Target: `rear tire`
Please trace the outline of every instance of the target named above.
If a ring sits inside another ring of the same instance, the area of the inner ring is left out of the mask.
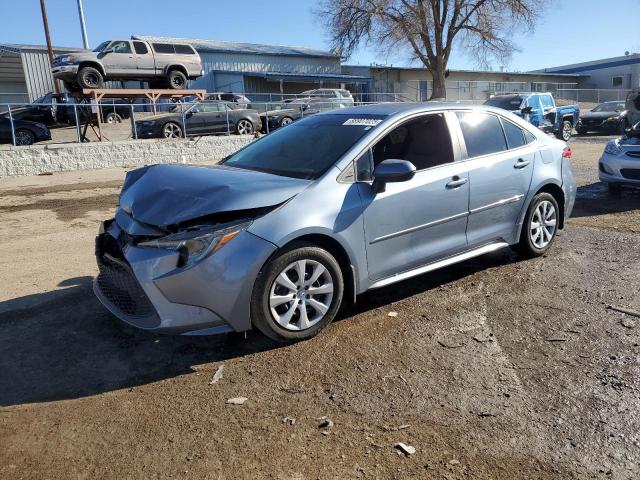
[[[516,247],[517,251],[524,256],[529,257],[537,257],[542,255],[548,251],[556,237],[560,220],[559,216],[560,212],[556,199],[549,193],[544,192],[536,195],[531,202],[526,213],[520,237],[520,241]]]
[[[293,121],[294,120],[290,117],[285,117],[280,120],[279,125],[281,127],[291,124]]]
[[[312,244],[300,242],[280,252],[265,265],[256,280],[252,294],[251,305],[252,324],[266,336],[279,342],[289,342],[311,338],[332,322],[340,307],[343,295],[344,283],[341,270],[336,260],[329,252]]]
[[[77,82],[81,88],[94,89],[98,89],[103,87],[104,81],[102,74],[96,69],[92,67],[84,67],[80,69],[77,75]]]
[[[244,119],[242,119],[237,122],[236,129],[236,133],[239,135],[250,135],[254,133],[254,127],[252,123],[248,120]]]
[[[178,70],[173,70],[169,72],[167,79],[168,87],[176,90],[185,89],[187,84],[187,78],[185,74]]]

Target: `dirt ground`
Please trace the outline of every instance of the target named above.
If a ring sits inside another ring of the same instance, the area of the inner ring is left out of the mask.
[[[611,305],[640,311],[640,191],[627,191],[619,198],[609,197],[597,178],[597,160],[607,139],[592,137],[571,141],[579,190],[575,214],[546,257],[523,261],[507,249],[359,297],[358,305],[344,309],[339,319],[314,340],[287,346],[276,345],[255,333],[202,338],[160,336],[129,328],[113,318],[92,295],[90,285],[94,273],[93,240],[99,221],[111,215],[125,170],[119,169],[0,180],[0,479],[25,478],[262,478],[285,479],[345,478],[510,479],[636,479],[640,477],[640,319],[609,309]],[[415,448],[415,454],[405,455],[393,446],[400,441]],[[248,397],[244,405],[227,405],[228,398]],[[223,378],[211,385],[212,374],[223,365]],[[332,420],[332,428],[319,428],[325,416]]]

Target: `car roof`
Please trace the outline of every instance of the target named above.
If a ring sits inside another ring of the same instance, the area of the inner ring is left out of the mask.
[[[393,116],[399,114],[428,112],[432,111],[473,109],[475,110],[490,111],[496,113],[504,114],[504,110],[490,106],[480,105],[458,102],[390,102],[386,103],[381,103],[343,108],[339,109],[335,109],[320,113],[320,115],[329,115],[333,114],[346,115],[368,115]]]

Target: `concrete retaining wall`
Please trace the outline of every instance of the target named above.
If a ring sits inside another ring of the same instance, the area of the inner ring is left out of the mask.
[[[253,136],[230,136],[204,137],[184,140],[139,140],[77,144],[53,144],[22,147],[9,146],[0,148],[0,177],[31,175],[52,172],[106,168],[121,166],[179,162],[192,163],[210,160],[218,160],[234,152],[252,141]]]

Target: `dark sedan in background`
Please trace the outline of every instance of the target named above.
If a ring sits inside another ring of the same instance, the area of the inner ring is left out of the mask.
[[[135,121],[138,138],[177,138],[184,137],[186,127],[186,136],[192,136],[222,133],[251,134],[260,130],[262,126],[260,117],[257,111],[249,109],[240,108],[233,103],[222,101],[194,103],[183,115],[178,112],[155,116],[144,120]]]
[[[286,103],[280,108],[260,113],[262,124],[262,132],[267,133],[289,124],[301,118],[318,113],[320,110],[305,103]],[[268,128],[267,125],[267,118],[268,120]]]
[[[18,119],[14,119],[13,123],[15,135],[15,145],[22,146],[30,145],[39,141],[51,140],[51,135],[47,126],[41,123],[34,122]],[[14,143],[11,127],[11,120],[3,115],[0,119],[0,143]]]
[[[628,127],[626,116],[625,101],[622,101],[609,101],[601,103],[591,110],[581,114],[579,121],[575,127],[578,134],[582,135],[591,132],[610,134],[624,133],[624,129]]]

